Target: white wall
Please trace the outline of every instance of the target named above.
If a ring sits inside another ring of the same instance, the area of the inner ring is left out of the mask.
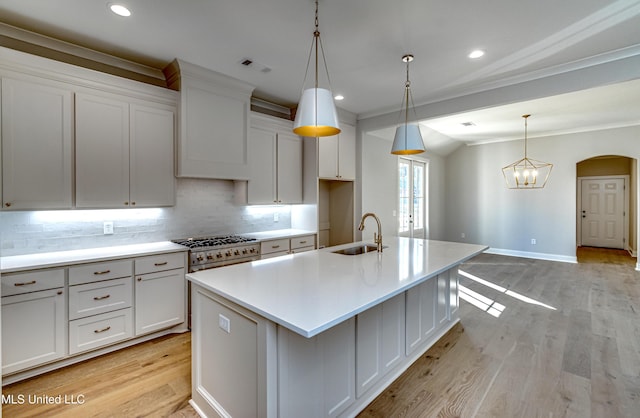
[[[44,252],[142,243],[198,236],[253,232],[291,228],[291,206],[249,206],[237,205],[234,201],[234,182],[221,180],[177,179],[176,206],[168,208],[143,209],[50,211],[0,211],[0,254],[6,256]],[[103,235],[103,225],[105,221],[114,221],[114,235]],[[274,222],[274,212],[279,214],[279,222]]]
[[[398,157],[390,153],[392,142],[375,136],[364,134],[362,142],[362,175],[361,179],[362,193],[362,212],[374,212],[381,220],[383,231],[383,236],[397,236],[397,225],[398,219],[392,215],[397,209]],[[445,193],[444,159],[434,154],[427,154],[427,158],[421,157],[413,157],[428,162],[429,166],[428,170],[429,194],[428,198],[429,222],[429,239],[443,239],[445,235],[444,223],[445,205],[444,193]]]
[[[576,163],[595,156],[604,155],[619,155],[640,159],[640,126],[533,139],[529,141],[528,157],[553,163],[554,167],[546,187],[539,190],[511,190],[506,188],[500,168],[522,157],[524,144],[520,141],[461,147],[449,156],[446,161],[446,240],[463,241],[488,245],[494,249],[516,252],[547,254],[559,259],[575,260],[576,248]],[[531,238],[538,240],[536,245],[531,244]],[[462,233],[466,233],[466,239],[461,238]]]

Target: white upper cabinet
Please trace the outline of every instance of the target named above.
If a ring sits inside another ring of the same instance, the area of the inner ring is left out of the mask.
[[[341,133],[335,136],[318,138],[318,177],[328,179],[351,180],[355,180],[356,175],[355,164],[355,127],[341,122]]]
[[[76,206],[82,208],[112,208],[169,206],[174,204],[173,147],[174,125],[174,113],[170,108],[158,105],[130,103],[123,98],[113,97],[109,95],[93,95],[78,93],[76,101]]]
[[[1,120],[2,132],[2,184],[3,208],[14,210],[37,209],[70,209],[72,205],[73,176],[72,172],[73,92],[59,83],[36,79],[21,79],[3,78],[1,87],[2,91],[2,115]]]
[[[175,113],[173,108],[167,106],[132,104],[130,108],[130,198],[135,207],[174,206],[175,200],[174,151]]]
[[[170,86],[174,88],[179,87],[180,93],[177,177],[186,177],[243,180],[248,179],[249,171],[247,147],[249,123],[250,101],[253,86],[232,78],[180,60],[175,60],[165,71]]]
[[[250,175],[247,187],[247,203],[252,204],[291,204],[302,203],[303,196],[302,175],[302,167],[303,145],[301,138],[291,133],[292,125],[289,121],[271,120],[253,115],[249,138],[249,171]]]
[[[125,101],[105,97],[83,94],[78,94],[76,100],[76,206],[82,208],[123,208],[129,206],[129,106]]]

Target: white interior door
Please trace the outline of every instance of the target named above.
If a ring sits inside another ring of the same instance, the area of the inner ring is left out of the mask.
[[[398,176],[399,181],[398,186],[398,235],[403,236],[419,238],[426,238],[426,165],[424,162],[400,158]]]
[[[588,246],[624,249],[624,216],[625,212],[624,203],[624,196],[625,180],[621,178],[612,178],[608,179],[581,179],[581,245]]]

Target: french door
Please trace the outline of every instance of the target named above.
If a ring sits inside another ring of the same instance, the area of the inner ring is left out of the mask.
[[[421,161],[399,158],[398,173],[398,235],[407,237],[426,238],[426,163]]]

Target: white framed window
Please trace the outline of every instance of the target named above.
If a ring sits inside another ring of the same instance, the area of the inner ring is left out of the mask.
[[[427,206],[427,163],[421,161],[404,158],[398,158],[398,235],[403,236],[419,238],[426,238]]]

